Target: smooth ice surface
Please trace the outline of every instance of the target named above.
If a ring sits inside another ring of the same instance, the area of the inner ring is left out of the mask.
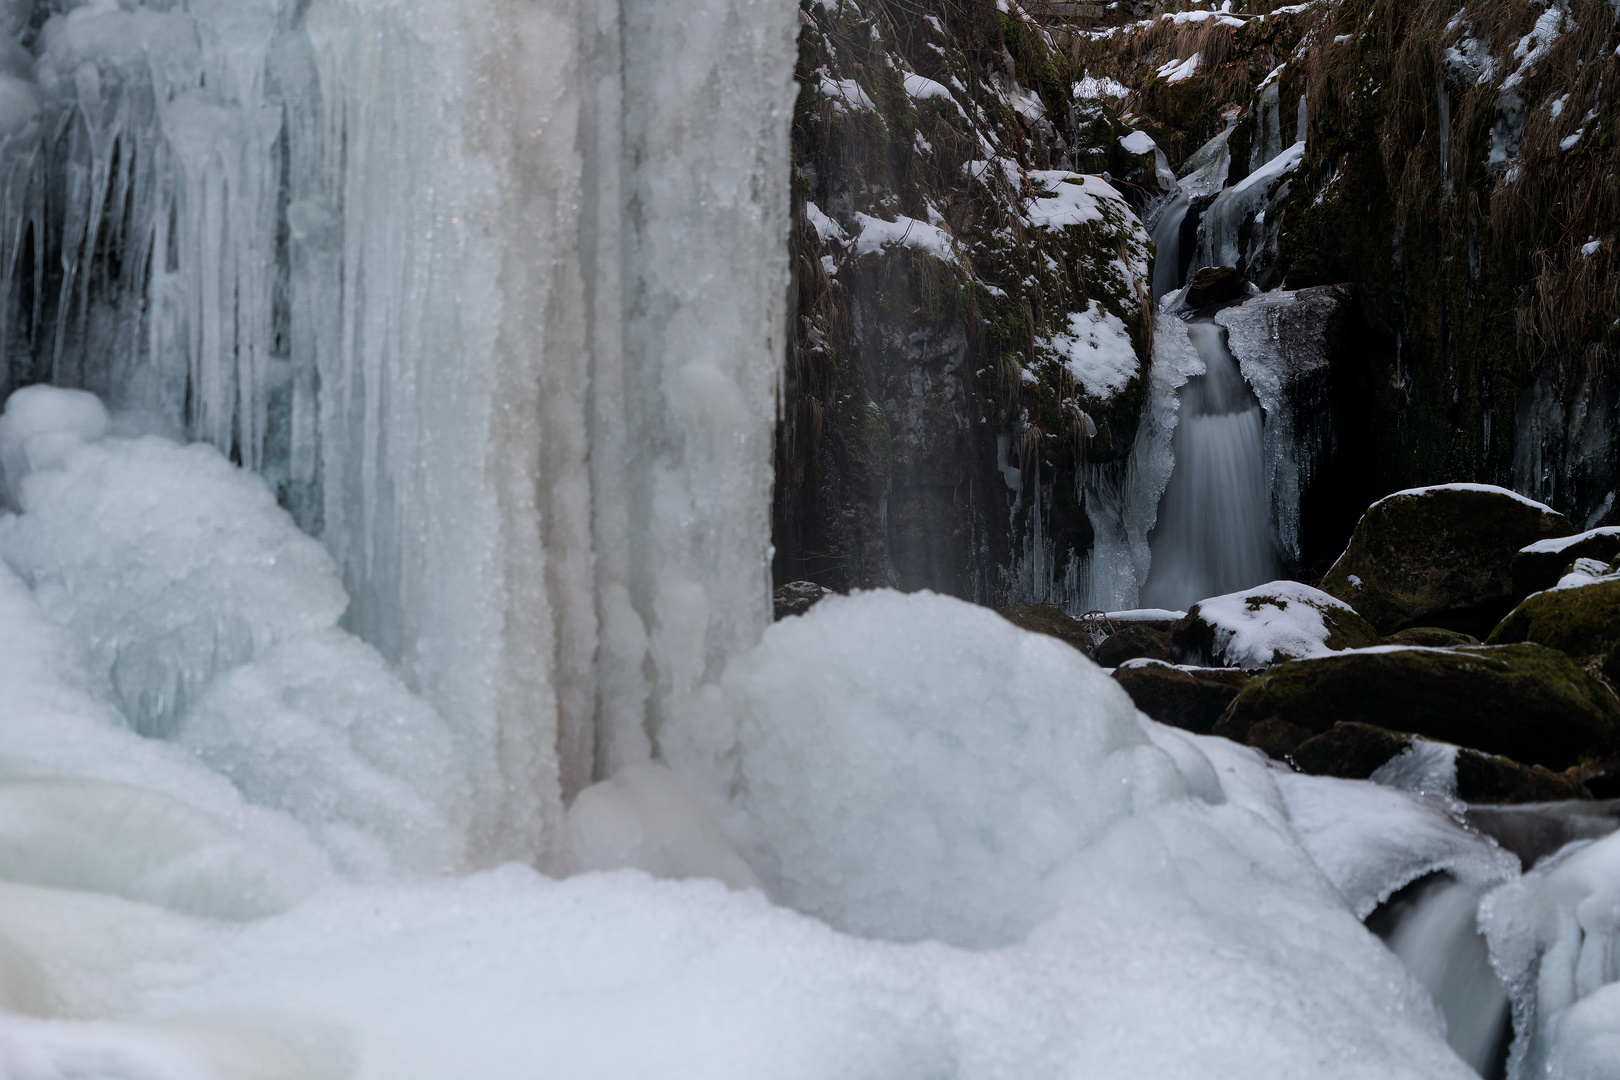
[[[1579,841],[1543,861],[1522,878],[1497,888],[1482,904],[1480,916],[1496,965],[1508,981],[1513,1000],[1516,1036],[1509,1065],[1509,1080],[1545,1076],[1569,1080],[1609,1080],[1620,1075],[1620,833],[1595,841]]]
[[[1211,660],[1220,664],[1254,670],[1269,666],[1279,656],[1297,660],[1333,654],[1327,643],[1330,633],[1323,616],[1325,612],[1354,613],[1349,606],[1322,591],[1297,581],[1279,580],[1229,594],[1206,598],[1198,602],[1199,617],[1215,629]]]
[[[1279,771],[1274,778],[1296,833],[1313,858],[1344,895],[1359,917],[1365,917],[1399,888],[1440,870],[1469,885],[1492,885],[1517,876],[1518,859],[1481,834],[1459,826],[1461,809],[1443,798],[1416,794],[1364,782]]]
[[[1180,416],[1172,438],[1173,468],[1159,505],[1152,543],[1152,565],[1140,598],[1144,605],[1185,608],[1201,599],[1260,584],[1278,578],[1280,566],[1273,544],[1269,494],[1264,468],[1261,408],[1226,345],[1226,330],[1212,322],[1194,322],[1185,329],[1204,364],[1203,375],[1190,378],[1180,391]]]

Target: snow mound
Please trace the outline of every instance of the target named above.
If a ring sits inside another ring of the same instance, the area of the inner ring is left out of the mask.
[[[825,599],[803,617],[776,623],[756,649],[731,663],[704,719],[663,739],[678,772],[704,770],[700,783],[709,793],[732,793],[728,816],[750,822],[743,848],[775,897],[852,933],[895,940],[935,938],[971,946],[1005,944],[1029,931],[1042,882],[1116,822],[1184,795],[1184,784],[1172,761],[1148,743],[1126,693],[1098,667],[1062,642],[1019,630],[993,611],[935,595],[880,592]]]
[[[1214,628],[1213,658],[1219,662],[1251,670],[1269,666],[1279,655],[1300,660],[1333,654],[1327,643],[1332,631],[1324,619],[1324,613],[1354,614],[1353,609],[1334,597],[1302,583],[1283,580],[1200,601],[1196,606],[1198,617]]]
[[[334,626],[348,604],[333,561],[319,543],[298,530],[259,477],[235,467],[208,444],[181,446],[156,437],[85,444],[79,436],[81,418],[62,408],[57,414],[74,427],[34,433],[27,441],[30,449],[59,434],[76,442],[49,469],[30,471],[21,488],[26,513],[0,521],[0,554],[26,579],[49,618],[69,626],[87,645],[94,670],[109,679],[125,712],[143,733],[163,734],[214,675],[246,661],[278,642]]]
[[[1372,506],[1376,506],[1387,500],[1403,496],[1421,496],[1440,491],[1465,491],[1489,493],[1507,496],[1529,507],[1551,514],[1557,513],[1552,508],[1509,489],[1493,485],[1461,482],[1438,485],[1433,485],[1401,490],[1377,500]]]

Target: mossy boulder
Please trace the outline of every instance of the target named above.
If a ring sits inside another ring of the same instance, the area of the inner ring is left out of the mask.
[[[1511,568],[1515,554],[1536,541],[1573,534],[1574,529],[1564,516],[1507,490],[1480,485],[1449,485],[1397,493],[1370,506],[1356,526],[1347,549],[1322,581],[1322,589],[1350,605],[1386,635],[1416,626],[1434,626],[1483,637],[1512,609],[1514,597]]]
[[[1448,648],[1481,645],[1480,639],[1468,634],[1436,627],[1414,627],[1380,638],[1378,643],[1382,645],[1394,645],[1411,647]]]
[[[1094,644],[1092,637],[1080,621],[1069,616],[1060,609],[1049,605],[1017,605],[999,608],[998,613],[1021,629],[1054,637],[1091,656]]]
[[[1512,558],[1511,571],[1515,599],[1522,599],[1532,593],[1552,588],[1576,559],[1588,558],[1607,563],[1620,556],[1620,526],[1610,526],[1575,535],[1539,542],[1525,547]]]
[[[1337,723],[1327,730],[1303,740],[1289,756],[1296,767],[1304,773],[1354,779],[1366,779],[1387,762],[1408,749],[1413,743],[1413,736],[1371,724],[1351,721]]]
[[[1189,671],[1160,662],[1145,662],[1117,668],[1113,675],[1141,711],[1158,722],[1201,734],[1209,734],[1248,678],[1244,672],[1228,669],[1213,669]]]
[[[1564,653],[1537,644],[1448,650],[1367,650],[1305,660],[1274,667],[1245,685],[1213,733],[1257,746],[1249,732],[1258,725],[1289,725],[1309,735],[1322,734],[1340,722],[1358,722],[1408,732],[1558,770],[1611,752],[1620,733],[1620,701],[1600,682]]]
[[[1466,802],[1495,804],[1541,802],[1590,798],[1586,789],[1573,774],[1556,773],[1539,766],[1528,766],[1504,757],[1458,747],[1455,759],[1456,796]],[[1354,779],[1371,778],[1381,767],[1422,741],[1410,734],[1359,722],[1340,722],[1327,731],[1304,740],[1288,755],[1295,767],[1304,773]]]
[[[1093,655],[1097,662],[1104,667],[1116,668],[1127,661],[1142,658],[1169,662],[1173,659],[1171,643],[1167,630],[1152,625],[1138,624],[1126,624],[1096,646]]]
[[[1579,779],[1568,772],[1555,772],[1538,765],[1530,766],[1502,757],[1465,749],[1458,752],[1456,764],[1457,797],[1465,802],[1487,804],[1512,804],[1590,799],[1591,795]]]
[[[1612,578],[1581,586],[1538,592],[1525,599],[1494,629],[1488,640],[1491,645],[1530,641],[1556,649],[1578,659],[1606,654],[1620,642],[1620,578]]]
[[[1330,595],[1299,582],[1279,581],[1199,602],[1170,627],[1170,641],[1177,658],[1186,663],[1226,665],[1254,671],[1285,661],[1377,644],[1377,630],[1351,608]]]

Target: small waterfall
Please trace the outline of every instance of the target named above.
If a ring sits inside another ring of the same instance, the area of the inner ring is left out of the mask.
[[[1276,579],[1281,569],[1273,544],[1262,448],[1262,413],[1258,399],[1245,381],[1227,345],[1226,330],[1210,320],[1188,324],[1187,333],[1205,366],[1205,374],[1191,377],[1179,395],[1181,415],[1173,436],[1175,467],[1159,505],[1157,530],[1151,540],[1152,563],[1140,600],[1145,606],[1182,609],[1199,600]]]
[[[1180,192],[1163,208],[1152,230],[1152,237],[1157,250],[1153,271],[1152,296],[1155,301],[1167,293],[1179,288],[1182,283],[1180,271],[1181,259],[1181,229],[1191,204],[1186,192]]]
[[[1437,873],[1401,891],[1368,919],[1368,925],[1398,955],[1417,981],[1427,989],[1446,1020],[1448,1044],[1485,1078],[1503,1076],[1511,1033],[1508,992],[1490,963],[1488,946],[1477,925],[1477,911],[1485,889]]]

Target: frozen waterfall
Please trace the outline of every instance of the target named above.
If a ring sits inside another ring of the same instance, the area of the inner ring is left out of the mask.
[[[1190,377],[1180,392],[1181,414],[1172,439],[1174,466],[1159,506],[1156,530],[1151,539],[1153,561],[1140,598],[1144,606],[1183,610],[1199,600],[1272,581],[1280,575],[1270,518],[1271,500],[1264,467],[1261,408],[1226,344],[1226,330],[1211,320],[1186,324],[1186,331],[1204,365],[1204,373]]]
[[[472,822],[474,863],[552,856],[563,799],[621,764],[646,758],[669,705],[756,638],[768,620],[768,453],[786,296],[787,162],[795,18],[790,4],[470,0],[449,5],[331,0],[98,0],[6,7],[25,46],[6,38],[0,140],[0,392],[42,380],[104,396],[126,432],[157,431],[206,441],[267,479],[301,526],[326,542],[351,600],[344,625],[374,645],[451,724],[478,795]]]

